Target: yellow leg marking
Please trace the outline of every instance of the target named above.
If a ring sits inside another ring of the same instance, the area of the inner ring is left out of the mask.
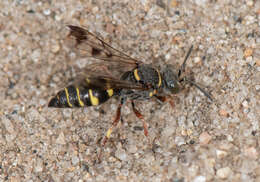
[[[66,96],[67,101],[67,105],[68,103],[69,107],[72,107],[72,105],[69,100],[69,96],[68,89],[66,88],[64,88]]]
[[[112,127],[108,129],[106,136],[108,138],[110,138],[110,136],[112,132]]]
[[[113,89],[108,89],[107,92],[109,96],[109,97],[113,96]]]
[[[88,86],[90,84],[90,80],[88,78],[85,79],[87,84]]]
[[[162,80],[160,72],[156,69],[156,70],[158,74],[158,80],[159,78],[158,83],[158,87],[160,87],[162,83]]]
[[[93,94],[92,89],[89,89],[89,91],[90,101],[93,106],[95,106],[99,104],[99,99],[97,97],[93,96]]]
[[[76,89],[78,101],[81,107],[85,106],[84,105],[84,102],[80,99],[80,95],[79,90],[77,87]]]
[[[141,80],[138,74],[138,70],[136,68],[134,71],[134,76],[137,81],[140,81]]]
[[[149,97],[152,97],[153,96],[153,92],[150,92],[149,95]]]
[[[157,90],[154,90],[149,93],[149,97],[151,97],[157,93]]]

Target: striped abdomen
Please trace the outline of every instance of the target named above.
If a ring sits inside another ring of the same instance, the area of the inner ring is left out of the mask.
[[[115,94],[113,89],[105,90],[94,89],[84,88],[79,88],[73,85],[71,85],[58,92],[56,96],[51,99],[48,105],[50,107],[56,107],[61,108],[68,107],[66,108],[78,107],[91,106],[95,106],[105,102],[106,101]]]

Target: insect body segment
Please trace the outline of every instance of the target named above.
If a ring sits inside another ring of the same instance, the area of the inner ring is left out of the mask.
[[[115,94],[114,93],[113,89],[103,90],[99,89],[81,88],[71,85],[58,92],[55,97],[53,97],[50,101],[48,106],[50,107],[67,108],[79,107],[90,106],[95,106],[101,104],[105,102],[111,97]]]
[[[148,134],[148,128],[143,116],[135,106],[134,101],[137,100],[146,100],[154,97],[158,99],[159,101],[164,102],[169,95],[179,93],[182,89],[184,84],[188,83],[198,88],[207,97],[212,100],[211,96],[197,84],[182,74],[185,72],[185,66],[188,58],[192,50],[192,46],[189,50],[179,70],[176,70],[172,67],[167,65],[163,70],[159,70],[151,65],[145,64],[139,60],[135,59],[120,51],[114,48],[97,36],[87,30],[77,26],[69,25],[70,32],[69,36],[74,40],[76,49],[84,52],[86,57],[91,57],[103,62],[100,64],[93,64],[88,66],[81,75],[79,83],[70,85],[57,93],[56,96],[51,99],[48,106],[62,108],[66,107],[69,108],[75,107],[94,106],[99,105],[105,102],[110,98],[114,96],[118,96],[120,100],[114,121],[108,131],[103,144],[105,144],[107,140],[111,135],[113,129],[121,119],[121,109],[123,105],[127,100],[131,101],[133,112],[143,123],[144,133],[146,137]]]
[[[131,98],[135,100],[136,99],[148,99],[152,97],[157,94],[159,90],[163,87],[162,80],[162,76],[160,72],[155,68],[149,65],[147,65],[143,64],[136,68],[132,71],[127,72],[120,78],[123,80],[130,81],[128,82],[142,84],[145,89],[140,91],[136,90],[137,91],[129,90],[123,90],[121,91],[121,95],[126,95]]]

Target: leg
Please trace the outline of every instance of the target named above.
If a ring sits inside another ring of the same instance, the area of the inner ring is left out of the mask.
[[[175,105],[172,97],[170,96],[156,96],[158,95],[154,96],[157,98],[160,103],[169,102],[172,108],[174,108]]]
[[[114,127],[117,125],[121,117],[121,108],[124,103],[124,99],[121,99],[121,102],[118,106],[115,119],[114,120],[111,127],[109,128],[103,142],[103,146],[105,145],[108,139],[109,139]]]
[[[144,134],[147,138],[148,134],[148,130],[146,122],[144,121],[144,117],[143,116],[135,107],[135,105],[133,101],[131,102],[133,110],[135,114],[138,118],[142,120],[143,124],[144,132]]]

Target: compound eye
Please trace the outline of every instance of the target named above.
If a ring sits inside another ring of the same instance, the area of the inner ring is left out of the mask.
[[[175,84],[174,83],[170,83],[169,88],[173,89],[175,86]]]

